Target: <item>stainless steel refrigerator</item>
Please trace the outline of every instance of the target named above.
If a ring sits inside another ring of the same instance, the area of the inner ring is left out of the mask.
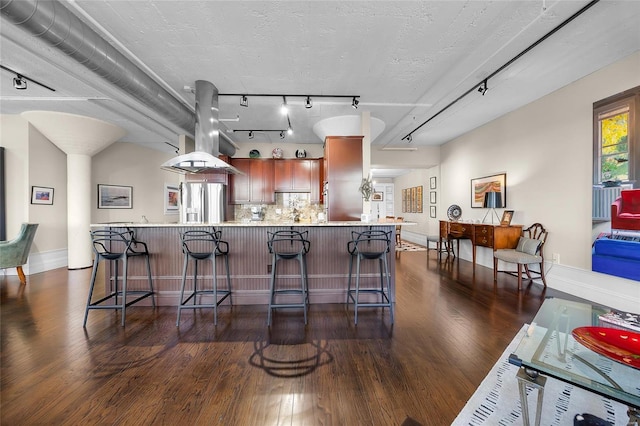
[[[221,183],[195,182],[184,182],[180,184],[180,223],[220,223],[225,221],[226,199],[226,186]]]

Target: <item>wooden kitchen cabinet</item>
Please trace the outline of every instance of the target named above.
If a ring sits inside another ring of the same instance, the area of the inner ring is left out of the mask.
[[[326,136],[325,141],[325,175],[324,179],[327,183],[327,194],[324,201],[329,221],[347,221],[360,220],[363,207],[363,197],[359,190],[363,177],[362,136]]]
[[[242,159],[232,159],[232,165],[246,174],[244,175],[232,175],[230,178],[230,204],[270,204],[275,203],[274,182],[274,160],[270,159],[252,159],[242,158]]]
[[[315,160],[303,159],[280,159],[274,161],[274,170],[275,192],[311,192],[313,183],[312,176],[312,162]]]

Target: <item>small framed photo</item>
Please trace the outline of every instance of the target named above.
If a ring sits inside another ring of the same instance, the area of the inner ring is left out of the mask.
[[[167,184],[165,184],[164,189],[164,214],[178,214],[179,210],[179,190],[178,186]]]
[[[436,189],[436,177],[434,176],[435,177],[430,177],[430,189]]]
[[[109,185],[103,184],[98,184],[98,193],[97,200],[99,209],[132,209],[132,187],[130,186]]]
[[[432,218],[436,218],[436,206],[430,206],[430,217]]]
[[[430,204],[436,204],[436,194],[438,194],[434,191],[431,191],[430,194]]]
[[[384,193],[382,192],[374,192],[372,196],[372,201],[383,201],[384,199]]]
[[[505,210],[503,213],[503,215],[500,224],[502,226],[509,226],[511,222],[513,215],[514,211],[512,210]]]
[[[36,186],[32,186],[31,197],[31,204],[53,205],[54,193],[54,188]]]

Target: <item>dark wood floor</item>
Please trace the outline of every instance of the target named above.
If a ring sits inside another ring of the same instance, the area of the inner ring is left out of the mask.
[[[390,327],[388,313],[378,308],[360,311],[358,327],[353,325],[353,313],[341,305],[311,305],[308,327],[304,327],[301,312],[281,310],[276,312],[271,330],[266,327],[267,306],[238,306],[220,309],[218,327],[213,327],[211,310],[184,313],[181,328],[175,328],[176,307],[133,307],[128,311],[126,328],[119,326],[119,315],[111,311],[91,311],[86,331],[82,326],[90,270],[69,271],[62,269],[30,276],[26,286],[20,287],[17,277],[5,277],[1,284],[1,424],[6,425],[59,424],[154,424],[293,425],[449,425],[524,322],[530,322],[545,296],[563,296],[533,283],[518,294],[515,278],[502,274],[495,288],[491,270],[477,265],[474,273],[469,261],[438,261],[433,252],[404,252],[397,256],[397,297],[395,325]]]

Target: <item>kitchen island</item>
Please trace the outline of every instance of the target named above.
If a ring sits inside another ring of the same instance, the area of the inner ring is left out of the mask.
[[[181,249],[180,232],[197,229],[208,230],[214,229],[222,231],[222,239],[229,243],[229,262],[234,304],[268,304],[270,275],[272,259],[267,246],[267,232],[292,229],[309,232],[310,250],[307,257],[310,303],[345,303],[350,256],[347,250],[347,244],[352,238],[352,232],[361,232],[369,229],[391,231],[389,261],[392,299],[395,294],[395,222],[374,223],[362,222],[332,222],[316,223],[294,222],[256,222],[225,222],[213,225],[172,223],[167,224],[119,223],[92,224],[91,229],[133,230],[137,240],[147,243],[151,256],[151,264],[157,305],[177,306],[183,265],[183,255]],[[295,262],[285,262],[278,266],[279,283],[283,285],[299,286],[299,268]],[[143,262],[134,259],[129,266],[129,289],[146,286],[146,270]],[[361,270],[361,285],[379,286],[378,262],[363,262]],[[223,269],[218,266],[218,281],[220,286],[226,285]],[[105,286],[112,278],[111,267],[105,264]],[[211,280],[211,266],[207,264],[204,270],[198,272]]]

